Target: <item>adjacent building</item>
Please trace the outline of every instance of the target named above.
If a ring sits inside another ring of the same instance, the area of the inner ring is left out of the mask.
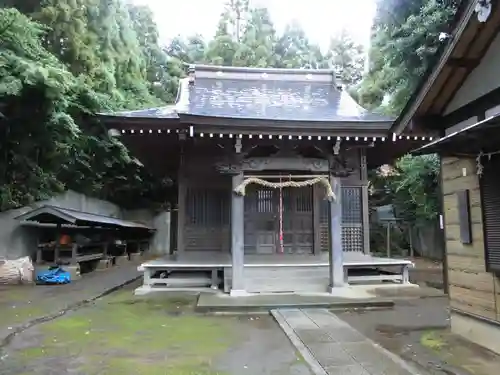
[[[416,150],[413,154],[436,153],[441,156],[442,196],[443,207],[442,224],[445,234],[447,280],[451,307],[451,325],[453,332],[460,334],[473,341],[500,353],[500,118],[500,10],[499,1],[470,1],[460,9],[456,27],[445,42],[440,57],[391,129],[396,134],[412,129],[439,135],[438,139]]]

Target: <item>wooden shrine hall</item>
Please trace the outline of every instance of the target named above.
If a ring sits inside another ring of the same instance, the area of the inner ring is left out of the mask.
[[[411,132],[397,137],[388,133],[393,119],[365,111],[335,81],[333,72],[328,70],[264,69],[197,65],[189,67],[187,77],[180,80],[176,103],[166,107],[98,115],[111,134],[118,136],[144,165],[159,176],[173,178],[177,192],[169,199],[178,212],[172,230],[176,239],[168,257],[147,262],[140,268],[145,271],[144,289],[210,286],[237,295],[253,292],[324,292],[351,282],[391,280],[407,283],[410,261],[372,257],[370,253],[367,171],[429,141],[431,136]],[[390,267],[398,267],[396,274],[348,274],[348,269]]]

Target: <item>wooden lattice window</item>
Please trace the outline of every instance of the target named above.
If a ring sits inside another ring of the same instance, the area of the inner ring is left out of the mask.
[[[344,251],[354,251],[361,252],[364,250],[363,237],[363,225],[362,196],[360,187],[352,187],[344,186],[342,189],[342,242]],[[321,249],[326,252],[330,246],[329,241],[329,201],[323,200],[321,204],[320,219],[320,233]]]
[[[227,190],[223,189],[189,188],[186,193],[186,225],[190,225],[210,227],[215,226],[225,225],[229,224],[230,208],[230,203]]]

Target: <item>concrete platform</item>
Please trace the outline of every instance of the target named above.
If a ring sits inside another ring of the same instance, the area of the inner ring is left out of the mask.
[[[345,296],[325,294],[306,294],[302,295],[298,294],[265,294],[251,295],[239,297],[232,297],[222,293],[216,294],[206,294],[204,293],[199,296],[196,308],[197,312],[247,312],[268,311],[278,308],[325,308],[333,310],[338,309],[342,310],[355,308],[372,309],[385,309],[394,307],[394,302],[391,298],[375,297],[367,297],[363,294],[356,298],[349,298]]]
[[[194,251],[181,253],[172,256],[168,256],[148,261],[144,263],[139,267],[139,271],[144,271],[144,268],[173,268],[180,269],[184,268],[191,269],[202,268],[228,268],[232,267],[231,254],[227,253],[210,251],[205,252],[201,251]],[[245,254],[244,261],[244,266],[249,268],[256,267],[292,267],[329,266],[328,253],[322,253],[318,255],[299,255],[281,254],[263,255]],[[377,257],[357,252],[344,252],[344,266],[348,268],[371,267],[386,267],[407,265],[412,268],[413,264],[410,260],[394,258],[387,258]]]

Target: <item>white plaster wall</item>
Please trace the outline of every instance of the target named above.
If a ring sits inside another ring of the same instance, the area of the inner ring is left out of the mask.
[[[36,250],[36,238],[37,232],[35,228],[21,227],[15,218],[20,215],[45,204],[49,204],[59,207],[74,209],[86,212],[122,218],[122,211],[120,207],[112,203],[105,201],[87,197],[81,194],[72,191],[68,191],[60,195],[45,201],[37,202],[30,206],[27,206],[17,209],[0,212],[0,258],[13,259],[22,256],[33,254]]]
[[[472,101],[482,96],[499,87],[500,87],[500,34],[498,34],[480,63],[471,73],[457,92],[445,111],[446,115],[462,107]]]

